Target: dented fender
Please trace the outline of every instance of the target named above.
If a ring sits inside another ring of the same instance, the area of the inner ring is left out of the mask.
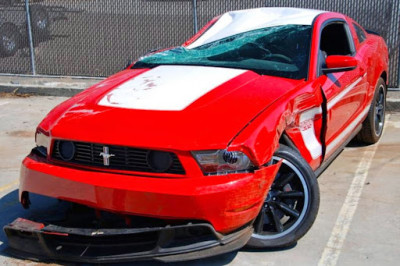
[[[247,125],[231,142],[229,146],[229,150],[240,150],[248,154],[251,160],[258,166],[265,165],[271,160],[272,156],[279,145],[279,141],[283,133],[287,135],[296,147],[305,160],[314,168],[320,165],[322,156],[321,134],[323,129],[322,112],[322,107],[324,103],[324,99],[318,82],[310,82],[307,84],[303,84],[304,88],[300,91],[295,88],[289,91],[270,105]],[[316,157],[307,145],[307,136],[303,133],[305,132],[314,137],[313,140],[320,151],[313,152],[319,155]]]

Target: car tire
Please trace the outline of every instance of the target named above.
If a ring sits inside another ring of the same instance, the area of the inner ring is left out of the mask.
[[[373,144],[377,142],[380,138],[382,134],[385,121],[386,97],[386,93],[387,91],[385,81],[380,77],[375,88],[374,97],[370,105],[370,109],[369,110],[368,115],[364,121],[363,120],[362,128],[356,138],[366,144]]]
[[[19,48],[20,36],[18,30],[16,26],[10,23],[9,23],[2,25],[0,28],[0,56],[3,57],[9,57],[15,55],[15,54]]]
[[[49,37],[50,33],[50,29],[51,23],[49,15],[47,11],[43,6],[39,5],[33,5],[29,7],[31,8],[30,9],[32,24],[32,30],[35,43],[37,41],[41,41],[45,40]]]
[[[290,246],[296,243],[311,227],[316,217],[319,207],[319,189],[317,180],[313,171],[305,160],[301,156],[298,152],[284,145],[280,145],[273,157],[274,162],[283,161],[279,170],[264,202],[260,212],[254,222],[254,232],[251,238],[246,245],[251,248],[278,248]]]

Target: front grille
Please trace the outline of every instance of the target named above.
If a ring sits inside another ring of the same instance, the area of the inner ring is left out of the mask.
[[[69,163],[88,166],[93,166],[110,169],[121,170],[126,170],[142,172],[150,172],[154,173],[158,172],[149,165],[147,158],[147,154],[153,150],[141,149],[119,146],[80,142],[73,142],[75,147],[75,153],[72,159],[67,161]],[[181,174],[186,174],[176,154],[170,153],[172,160],[171,166],[162,173]],[[60,140],[55,140],[51,157],[56,160],[64,161],[59,151],[59,146]],[[103,146],[109,147],[109,153],[116,156],[110,157],[109,165],[105,166],[103,161],[103,157],[99,154],[103,152]]]

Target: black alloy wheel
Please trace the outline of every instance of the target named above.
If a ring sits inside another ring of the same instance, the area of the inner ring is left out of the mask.
[[[283,162],[262,206],[260,213],[254,222],[254,232],[250,240],[247,245],[250,247],[262,248],[271,247],[285,247],[293,244],[305,234],[309,230],[315,219],[319,205],[319,190],[315,175],[311,169],[298,152],[285,146],[281,145],[273,158],[273,163]]]
[[[382,132],[384,123],[385,113],[385,89],[383,85],[380,85],[378,89],[378,94],[376,98],[375,99],[375,135],[380,136]]]
[[[255,231],[257,234],[272,238],[278,237],[284,233],[288,233],[290,228],[294,228],[294,225],[300,221],[305,212],[305,208],[308,204],[309,196],[303,176],[290,162],[283,160],[282,163],[281,170],[278,174],[268,193],[260,214],[255,224]],[[281,158],[274,156],[273,159],[274,163],[278,163]]]
[[[368,113],[366,118],[362,124],[362,128],[356,138],[366,144],[373,144],[377,142],[381,138],[383,131],[385,120],[386,98],[386,94],[387,90],[385,81],[381,78],[379,78],[375,90],[374,97],[369,107]]]

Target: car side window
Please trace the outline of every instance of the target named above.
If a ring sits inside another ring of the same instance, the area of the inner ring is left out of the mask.
[[[327,56],[332,55],[353,55],[354,51],[354,43],[348,38],[351,36],[346,23],[333,23],[326,25],[322,31],[321,35],[320,50],[326,52]]]
[[[353,26],[356,32],[357,37],[359,41],[359,43],[361,43],[365,41],[366,39],[366,35],[364,31],[360,26],[355,23],[353,23]]]
[[[322,68],[325,67],[325,60],[327,56],[334,55],[338,55],[353,56],[355,53],[355,48],[352,36],[349,29],[347,24],[343,21],[338,21],[327,24],[323,29],[321,33],[320,44],[319,59],[319,67],[318,71],[319,75],[322,75]]]

